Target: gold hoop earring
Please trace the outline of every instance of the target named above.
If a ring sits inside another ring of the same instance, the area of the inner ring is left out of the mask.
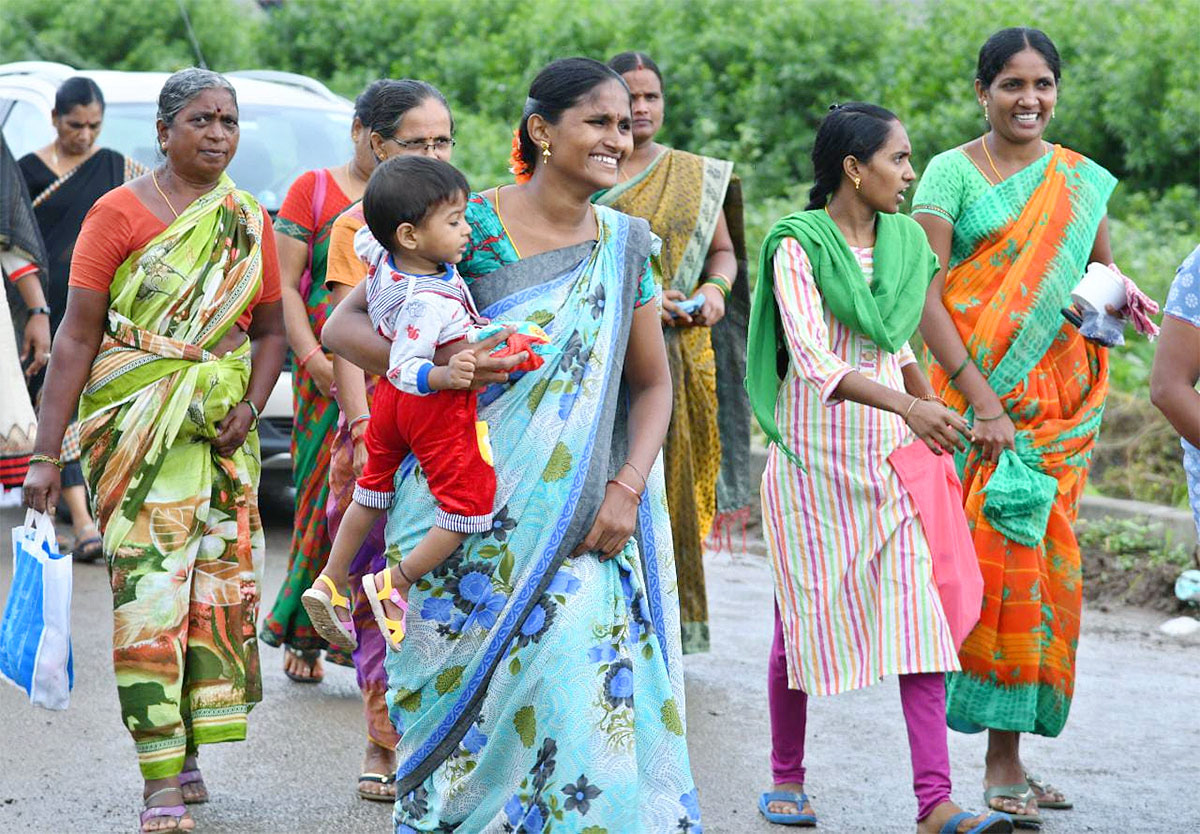
[[[853,179],[856,191],[860,191],[861,182],[861,178],[856,176]]]
[[[552,154],[551,155],[550,144],[544,140],[539,143],[542,151],[541,155],[543,164],[547,164]]]

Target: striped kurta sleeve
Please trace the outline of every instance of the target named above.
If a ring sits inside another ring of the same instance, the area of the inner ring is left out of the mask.
[[[827,405],[833,405],[840,401],[833,393],[844,377],[855,369],[831,350],[829,329],[826,323],[822,298],[816,285],[808,256],[799,242],[792,238],[784,238],[773,258],[775,296],[790,358],[797,375],[808,385],[817,391],[822,402]]]

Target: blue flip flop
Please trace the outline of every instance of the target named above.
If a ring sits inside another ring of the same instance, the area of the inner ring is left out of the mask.
[[[1014,831],[1013,820],[1009,815],[1001,813],[993,813],[963,834],[1010,834]],[[949,818],[939,830],[939,834],[958,834],[957,828],[962,822],[975,816],[972,812],[961,812]]]
[[[789,791],[769,791],[763,793],[760,797],[758,805],[760,812],[769,822],[781,825],[811,827],[816,826],[818,820],[814,814],[794,813],[795,814],[775,813],[768,811],[769,802],[781,801],[792,802],[801,810],[809,799],[806,794]]]

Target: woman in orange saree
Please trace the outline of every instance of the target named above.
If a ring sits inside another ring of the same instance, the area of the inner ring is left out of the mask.
[[[972,422],[978,445],[958,457],[967,514],[986,587],[981,619],[960,650],[962,672],[950,674],[947,685],[948,724],[963,732],[990,730],[985,781],[987,804],[1027,823],[1038,823],[1037,807],[1071,807],[1060,791],[1029,775],[1019,756],[1019,733],[1058,736],[1066,721],[1073,693],[1081,604],[1081,559],[1073,528],[1107,392],[1107,350],[1085,340],[1060,314],[1090,260],[1112,263],[1104,212],[1116,180],[1102,167],[1073,151],[1041,140],[1056,102],[1060,61],[1053,45],[1039,30],[1011,29],[996,33],[981,50],[976,90],[992,129],[985,136],[931,159],[915,196],[913,211],[944,266],[930,286],[921,332],[936,361],[931,373],[934,390]]]

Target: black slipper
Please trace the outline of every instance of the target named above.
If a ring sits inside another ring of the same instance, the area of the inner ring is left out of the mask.
[[[315,670],[315,665],[321,656],[321,649],[302,650],[287,646],[286,651],[309,666],[311,670]],[[285,675],[291,680],[298,683],[309,684],[321,683],[323,676],[302,676],[285,667]]]
[[[368,783],[384,785],[389,785],[394,784],[395,780],[394,774],[385,774],[365,772],[357,779],[360,784],[358,793],[361,798],[371,801],[387,802],[394,803],[396,798],[394,794],[383,793],[383,794],[364,791],[361,787],[362,783]]]

